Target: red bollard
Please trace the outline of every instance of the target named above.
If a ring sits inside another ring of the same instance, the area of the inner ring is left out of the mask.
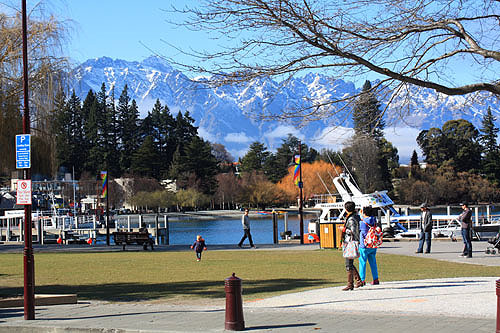
[[[225,279],[226,304],[225,321],[225,330],[241,331],[245,329],[243,314],[241,291],[242,293],[241,283],[241,279],[235,276],[234,272],[232,276]]]
[[[497,304],[497,316],[496,329],[496,333],[500,333],[500,279],[498,280],[496,280],[496,286]]]

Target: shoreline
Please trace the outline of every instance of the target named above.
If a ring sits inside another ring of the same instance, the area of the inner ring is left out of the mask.
[[[159,213],[160,216],[167,216],[170,218],[182,220],[183,219],[211,220],[220,219],[232,219],[239,218],[243,215],[243,211],[237,210],[205,210],[201,211],[172,212],[163,213]],[[271,217],[273,214],[264,214],[258,213],[264,210],[250,210],[248,215],[252,218],[260,218]],[[282,212],[285,211],[292,215],[298,215],[298,211],[294,209],[282,209],[276,208],[276,211]],[[304,215],[319,214],[320,210],[316,209],[304,209]],[[157,213],[149,213],[147,214],[142,214],[144,216],[155,216]],[[123,215],[116,215],[115,218],[120,216],[137,215],[141,215],[139,214],[125,214]],[[281,216],[284,214],[278,214]]]

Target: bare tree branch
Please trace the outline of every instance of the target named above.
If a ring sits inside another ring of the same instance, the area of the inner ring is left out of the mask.
[[[212,75],[208,82],[215,85],[222,85],[242,82],[265,77],[276,77],[281,78],[312,70],[321,71],[343,79],[373,71],[385,79],[380,91],[390,88],[394,91],[407,84],[431,89],[449,96],[485,93],[500,97],[500,80],[497,73],[500,68],[500,2],[495,0],[465,1],[441,0],[357,0],[349,1],[291,0],[200,0],[196,7],[176,8],[171,10],[187,15],[185,21],[176,23],[198,31],[211,32],[210,37],[226,46],[222,51],[210,52],[199,50],[190,52],[200,60],[196,65],[177,63],[186,69]],[[480,78],[459,84],[453,81],[454,74],[460,71],[470,71]],[[297,114],[295,109],[285,116],[317,116],[324,105],[315,105],[311,110]],[[345,108],[344,101],[338,101]]]

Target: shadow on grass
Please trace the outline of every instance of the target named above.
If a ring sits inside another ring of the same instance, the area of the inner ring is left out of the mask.
[[[38,294],[77,294],[80,300],[126,301],[146,301],[164,298],[171,298],[179,296],[190,296],[202,298],[225,298],[224,281],[185,281],[178,282],[155,284],[127,283],[105,283],[79,286],[57,285],[36,286],[34,291]],[[243,296],[250,297],[254,295],[262,293],[283,292],[290,292],[314,286],[319,287],[331,285],[332,281],[321,279],[281,279],[258,280],[242,280]],[[0,297],[10,297],[23,294],[23,287],[4,288],[0,287]]]

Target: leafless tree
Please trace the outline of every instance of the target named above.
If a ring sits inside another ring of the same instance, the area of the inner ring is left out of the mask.
[[[194,7],[174,8],[174,12],[186,14],[185,27],[199,31],[208,31],[218,45],[226,46],[220,51],[180,50],[197,58],[196,65],[181,64],[193,71],[214,74],[209,83],[222,85],[270,77],[281,78],[285,83],[287,78],[305,71],[318,71],[330,74],[334,77],[346,79],[364,77],[370,72],[377,73],[382,81],[372,87],[375,92],[388,94],[385,99],[390,103],[394,95],[410,101],[412,87],[429,88],[445,95],[477,95],[500,96],[500,81],[497,76],[500,66],[500,1],[492,0],[465,1],[461,0],[328,0],[199,0]],[[345,98],[317,103],[308,107],[285,110],[279,115],[266,114],[262,117],[306,118],[313,120],[340,114],[356,96],[346,96]],[[458,83],[454,80],[455,72],[469,72],[470,82]]]
[[[51,15],[46,1],[41,0],[29,3],[27,24],[29,89],[30,95],[30,115],[32,134],[41,139],[47,149],[45,160],[50,160],[55,167],[54,138],[51,126],[54,103],[54,97],[64,84],[65,76],[64,72],[68,69],[68,60],[62,55],[68,32],[68,22],[60,20],[55,16]],[[21,13],[20,9],[21,1],[0,1],[0,105],[5,106],[6,104],[16,106],[12,110],[19,112],[23,94],[22,37]],[[0,145],[0,153],[4,156],[15,156],[10,154],[3,154],[4,145]],[[0,113],[0,128],[3,121],[6,121],[6,117]],[[0,131],[0,141],[2,141],[7,131]],[[56,169],[51,170],[54,174]]]
[[[216,159],[219,164],[228,164],[233,162],[234,161],[234,157],[227,151],[224,145],[217,143],[210,143],[211,147],[212,154],[214,155]]]
[[[220,205],[222,209],[233,209],[237,201],[239,194],[242,190],[240,182],[237,176],[230,172],[228,173],[221,173],[216,176],[217,181],[218,185],[214,198],[216,204]]]
[[[379,154],[379,150],[374,139],[367,136],[360,135],[351,138],[343,152],[347,158],[351,168],[357,177],[361,191],[367,193],[385,188],[382,181],[381,171],[378,166]]]

